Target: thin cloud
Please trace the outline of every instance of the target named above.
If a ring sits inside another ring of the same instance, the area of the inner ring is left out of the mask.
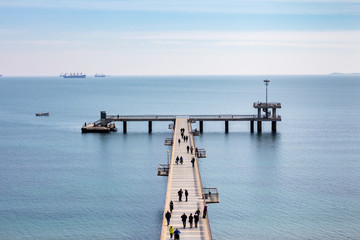
[[[77,0],[59,0],[55,1],[37,0],[4,0],[0,2],[0,7],[27,8],[47,8],[66,9],[87,10],[120,11],[139,11],[162,12],[197,12],[220,13],[239,13],[262,14],[356,14],[360,14],[360,0],[349,0],[345,1],[337,0],[317,0],[313,1],[307,0],[303,1],[285,0],[247,0],[243,1],[235,0],[207,0],[209,1],[197,0],[190,1],[188,0],[181,1],[169,0],[165,1],[161,0],[155,0],[151,1],[139,0],[135,1],[125,0],[120,1],[108,0],[101,1],[97,0],[93,1]]]

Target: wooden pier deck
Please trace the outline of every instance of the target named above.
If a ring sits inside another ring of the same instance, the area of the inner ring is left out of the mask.
[[[170,201],[173,201],[174,205],[170,222],[174,229],[178,228],[181,232],[180,239],[211,239],[211,231],[207,214],[206,218],[203,218],[203,211],[206,204],[203,198],[203,190],[198,163],[197,159],[195,156],[195,146],[191,126],[188,118],[176,118],[171,158],[166,197],[163,217],[168,210]],[[194,216],[195,212],[198,208],[200,210],[199,223],[196,229],[194,223],[191,229],[187,218],[186,223],[186,227],[184,230],[181,217],[184,212],[189,218],[190,212]],[[169,229],[165,216],[162,224],[161,239],[170,239]],[[185,200],[185,194],[183,194],[181,203],[179,200],[178,192],[181,188],[184,192],[187,190],[189,194],[187,203]],[[189,136],[188,142],[185,142],[181,137],[181,129],[185,128],[185,135]],[[183,157],[183,164],[175,164],[176,156]],[[187,153],[187,145],[194,148],[193,155],[191,152]],[[192,167],[191,158],[196,158],[194,167]],[[180,145],[178,139],[181,139]]]

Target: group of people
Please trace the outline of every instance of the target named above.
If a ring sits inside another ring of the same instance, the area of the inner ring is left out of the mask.
[[[195,212],[193,216],[191,212],[189,216],[187,216],[184,212],[183,215],[181,217],[183,224],[183,228],[186,228],[187,219],[190,225],[190,228],[192,228],[194,222],[195,228],[197,228],[199,221],[200,212],[199,207]],[[170,225],[169,230],[170,238],[172,239],[173,235],[175,240],[179,240],[181,232],[180,231],[177,227],[175,231],[172,225]],[[170,223],[171,214],[168,210],[165,216],[167,220],[168,226]],[[172,211],[173,207],[171,207],[173,203],[171,200],[170,205],[170,211]],[[207,208],[205,205],[204,209],[204,213],[206,217],[206,215]]]
[[[195,228],[197,228],[199,220],[200,211],[198,208],[193,216],[191,212],[189,216],[187,216],[184,212],[183,215],[181,217],[183,223],[183,227],[186,228],[186,221],[188,218],[189,225],[190,223],[190,228],[194,227],[193,226],[193,222],[195,224]]]
[[[177,164],[178,164],[180,160],[180,164],[183,164],[183,158],[181,155],[179,159],[179,156],[177,156],[175,162]]]
[[[188,192],[185,188],[185,192],[182,191],[184,190],[180,189],[178,192],[179,201],[182,201],[182,197],[183,193],[185,193],[185,196],[186,200],[185,200],[187,203],[188,199]]]

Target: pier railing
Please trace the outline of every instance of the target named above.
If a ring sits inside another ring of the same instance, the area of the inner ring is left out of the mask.
[[[205,120],[218,120],[222,121],[225,120],[255,120],[259,117],[258,116],[257,114],[249,115],[244,115],[224,114],[221,114],[217,115],[108,115],[106,119],[106,120],[111,121],[137,121],[162,120],[166,121],[168,120],[173,121],[177,118],[188,118],[193,123],[194,121]]]
[[[207,204],[208,203],[219,203],[219,194],[217,188],[203,188],[203,196]]]
[[[173,138],[166,138],[165,141],[164,145],[168,146],[172,146],[173,144]]]
[[[169,172],[170,166],[169,164],[159,164],[157,170],[157,175],[160,176],[168,176]]]

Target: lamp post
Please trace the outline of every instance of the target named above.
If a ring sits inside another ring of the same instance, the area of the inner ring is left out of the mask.
[[[268,87],[270,80],[266,79],[264,81],[266,88],[266,107],[268,103],[268,90],[267,92],[268,88]]]
[[[170,165],[169,162],[169,150],[167,150],[167,157],[168,165]]]

